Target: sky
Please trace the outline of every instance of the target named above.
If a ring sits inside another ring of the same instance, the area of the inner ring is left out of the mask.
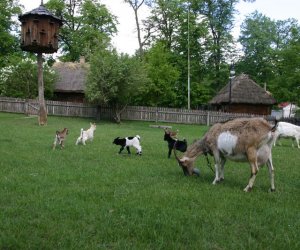
[[[285,20],[289,18],[293,18],[297,19],[300,25],[300,0],[256,0],[256,3],[246,3],[241,0],[237,7],[239,13],[236,17],[235,27],[233,33],[237,37],[239,33],[239,28],[245,17],[256,10],[261,13],[274,20]],[[101,0],[101,3],[106,5],[112,14],[118,17],[118,33],[112,40],[112,42],[119,52],[127,53],[132,55],[138,47],[137,37],[135,25],[134,13],[128,4],[124,4],[124,0]],[[42,0],[18,0],[25,8],[25,12],[29,11],[39,6]],[[149,12],[147,8],[145,7],[140,10],[140,20],[147,16]],[[48,0],[44,0],[45,4]]]

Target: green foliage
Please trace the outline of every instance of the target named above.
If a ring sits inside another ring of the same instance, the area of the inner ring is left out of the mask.
[[[0,169],[0,222],[0,249],[9,249],[170,249],[299,249],[300,206],[299,201],[299,149],[291,147],[291,140],[283,141],[283,145],[273,148],[273,162],[275,169],[275,178],[276,192],[268,193],[269,184],[268,171],[264,166],[257,175],[255,186],[250,194],[242,191],[250,175],[250,170],[248,164],[227,162],[225,168],[225,180],[217,185],[212,185],[213,172],[208,168],[205,157],[199,157],[195,164],[200,170],[200,176],[185,177],[173,156],[167,159],[167,145],[163,138],[163,130],[149,127],[150,123],[138,122],[125,122],[120,125],[109,123],[104,121],[98,122],[94,140],[85,146],[75,146],[75,142],[80,132],[80,128],[88,128],[90,120],[84,119],[57,117],[48,117],[48,125],[43,127],[37,125],[36,118],[32,119],[23,115],[0,113],[0,130],[5,132],[5,137],[0,137],[0,150],[1,154]],[[140,134],[143,156],[136,156],[133,149],[130,156],[125,153],[118,155],[119,147],[111,143],[116,136],[135,135]],[[208,127],[196,125],[167,124],[179,129],[180,138],[185,137],[189,143],[203,135]],[[66,140],[65,149],[51,149],[56,131],[68,127],[70,132]]]
[[[14,61],[9,64],[9,66],[0,69],[0,95],[5,96],[21,98],[28,98],[35,99],[38,95],[38,81],[37,64],[36,60],[28,58],[22,60],[19,56]],[[43,64],[43,76],[45,92],[45,97],[48,98],[52,97],[53,93],[54,82],[57,78],[56,73],[52,70],[51,70],[47,64]]]
[[[278,102],[287,101],[299,102],[299,95],[297,89],[300,85],[299,78],[299,54],[300,28],[295,19],[289,19],[281,21],[275,21],[255,11],[253,14],[246,18],[242,26],[242,32],[239,40],[243,46],[244,56],[238,65],[239,70],[250,75],[255,80],[260,83],[267,83],[270,90]]]
[[[145,60],[147,65],[147,69],[148,75],[151,81],[144,89],[142,96],[142,101],[143,105],[158,106],[174,106],[176,103],[176,90],[178,83],[180,72],[178,68],[172,63],[172,56],[170,52],[166,49],[163,43],[157,43],[147,52],[145,56]]]
[[[16,32],[19,25],[18,22],[12,18],[21,13],[21,9],[18,5],[18,1],[16,0],[9,0],[11,1],[4,0],[0,0],[0,10],[1,8],[0,15],[0,68],[6,66],[7,64],[8,58],[17,51],[19,52],[20,50],[18,47],[18,40],[17,36],[12,32]]]
[[[86,85],[86,91],[85,93],[88,100],[94,103],[98,103],[103,105],[108,104],[115,108],[115,118],[117,122],[120,122],[120,115],[123,109],[129,104],[133,103],[135,97],[138,97],[148,80],[145,68],[142,62],[137,57],[129,57],[128,55],[124,54],[119,55],[115,50],[97,49],[91,58],[91,64]]]
[[[105,5],[101,4],[97,1],[93,0],[86,0],[82,1],[74,0],[49,0],[45,6],[51,10],[58,16],[62,17],[64,21],[64,25],[61,27],[60,34],[63,43],[62,48],[65,54],[60,58],[64,61],[77,61],[82,54],[89,60],[89,56],[93,53],[94,49],[99,42],[108,45],[110,40],[110,36],[116,33],[116,17],[109,13]]]

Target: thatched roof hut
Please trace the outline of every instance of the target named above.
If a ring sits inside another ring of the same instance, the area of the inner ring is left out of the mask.
[[[84,96],[86,76],[88,67],[88,64],[82,62],[78,63],[70,62],[57,62],[53,65],[53,69],[58,73],[58,79],[56,83],[55,82],[54,93],[57,100],[61,101],[65,101],[84,102]]]
[[[268,115],[271,113],[271,108],[277,101],[272,97],[270,93],[253,81],[249,76],[245,74],[240,75],[235,77],[226,86],[221,89],[218,93],[209,103],[217,109],[227,112],[238,113],[246,113]]]

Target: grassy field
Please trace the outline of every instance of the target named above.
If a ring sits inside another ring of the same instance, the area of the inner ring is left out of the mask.
[[[48,126],[38,127],[36,117],[32,118],[17,114],[0,113],[0,151],[1,155],[0,168],[0,249],[166,249],[300,249],[299,237],[300,211],[299,193],[300,183],[300,150],[291,146],[291,141],[287,140],[273,150],[276,192],[268,193],[270,185],[267,168],[262,168],[257,177],[253,191],[247,194],[242,191],[246,185],[251,171],[247,164],[227,162],[225,173],[225,182],[215,186],[211,184],[214,177],[204,158],[200,157],[196,164],[201,172],[200,176],[185,177],[172,155],[171,159],[167,158],[167,145],[163,138],[163,130],[149,127],[153,123],[139,122],[124,122],[120,125],[102,121],[97,122],[94,141],[84,146],[74,146],[81,127],[88,129],[90,120],[73,118],[48,117]],[[118,154],[119,147],[111,143],[115,137],[130,136],[140,134],[143,151],[143,156]],[[166,124],[180,130],[179,138],[185,137],[189,143],[202,136],[207,129],[205,126]],[[64,149],[51,150],[55,132],[66,127],[70,130]]]

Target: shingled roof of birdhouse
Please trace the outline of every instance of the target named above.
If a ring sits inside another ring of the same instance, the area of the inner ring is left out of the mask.
[[[44,5],[40,5],[39,7],[25,13],[21,15],[19,15],[19,20],[20,20],[25,17],[28,16],[45,16],[52,17],[52,18],[57,20],[58,21],[62,24],[62,19],[56,16],[47,9],[46,8]]]

